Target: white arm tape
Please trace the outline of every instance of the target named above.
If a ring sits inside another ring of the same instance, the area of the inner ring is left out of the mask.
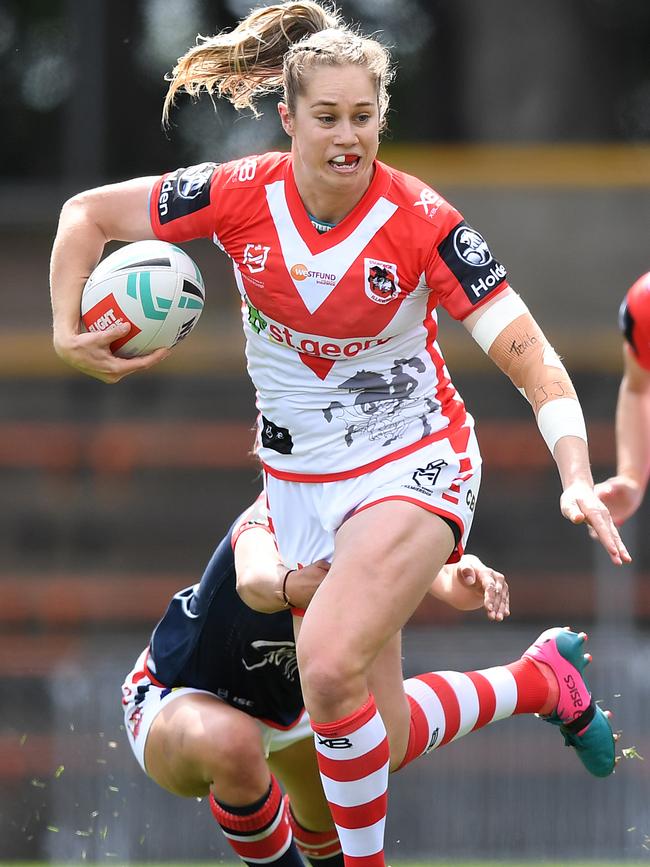
[[[471,336],[487,354],[493,342],[498,336],[510,323],[523,314],[528,312],[528,308],[518,294],[509,294],[495,302],[492,306],[483,313],[471,330]]]
[[[552,455],[558,439],[566,436],[576,436],[587,442],[586,428],[581,407],[578,401],[572,398],[558,398],[542,406],[537,415],[537,423],[540,431]]]

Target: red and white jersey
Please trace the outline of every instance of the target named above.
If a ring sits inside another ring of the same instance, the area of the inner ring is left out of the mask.
[[[634,353],[634,357],[641,367],[650,371],[650,271],[638,278],[628,291],[621,305],[619,313],[619,324],[625,338]]]
[[[507,286],[505,268],[494,259],[485,241],[444,198],[415,178],[376,162],[372,184],[354,210],[330,231],[320,235],[312,224],[296,188],[290,153],[270,153],[220,165],[208,163],[162,176],[154,185],[150,207],[153,230],[158,238],[176,243],[208,236],[230,256],[241,297],[249,372],[257,391],[260,414],[258,452],[269,473],[283,479],[323,481],[354,477],[472,424],[452,383],[437,343],[437,304],[461,321],[486,299]]]

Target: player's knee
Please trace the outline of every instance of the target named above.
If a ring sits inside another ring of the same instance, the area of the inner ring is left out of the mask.
[[[205,725],[201,738],[204,750],[210,756],[209,760],[223,769],[232,769],[233,773],[241,773],[243,768],[264,766],[265,760],[260,731],[255,720],[242,714],[240,719],[232,720],[225,727],[222,722],[215,726]]]
[[[307,653],[299,659],[302,685],[308,707],[315,704],[321,707],[345,698],[348,693],[357,692],[359,679],[363,677],[363,669],[356,660],[345,655],[332,652],[333,653],[311,654]]]

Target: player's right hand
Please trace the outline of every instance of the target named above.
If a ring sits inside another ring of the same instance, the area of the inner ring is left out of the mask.
[[[161,361],[169,355],[170,349],[160,349],[146,355],[135,358],[120,358],[111,352],[110,345],[128,332],[130,326],[124,322],[98,332],[84,332],[64,337],[54,334],[54,347],[57,354],[63,361],[80,372],[106,383],[113,384],[130,374],[150,368]]]
[[[622,475],[617,475],[595,485],[595,492],[599,498],[607,507],[616,525],[620,526],[637,511],[643,499],[644,491],[636,480]]]

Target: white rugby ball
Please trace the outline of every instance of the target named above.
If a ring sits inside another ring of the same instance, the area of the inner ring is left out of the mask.
[[[97,265],[84,287],[81,302],[81,317],[87,331],[102,331],[116,323],[127,322],[131,331],[111,344],[112,353],[122,357],[131,357],[143,355],[162,347],[171,348],[190,333],[196,324],[204,307],[205,291],[203,279],[194,261],[180,247],[158,240],[149,240],[127,244],[111,254]]]

